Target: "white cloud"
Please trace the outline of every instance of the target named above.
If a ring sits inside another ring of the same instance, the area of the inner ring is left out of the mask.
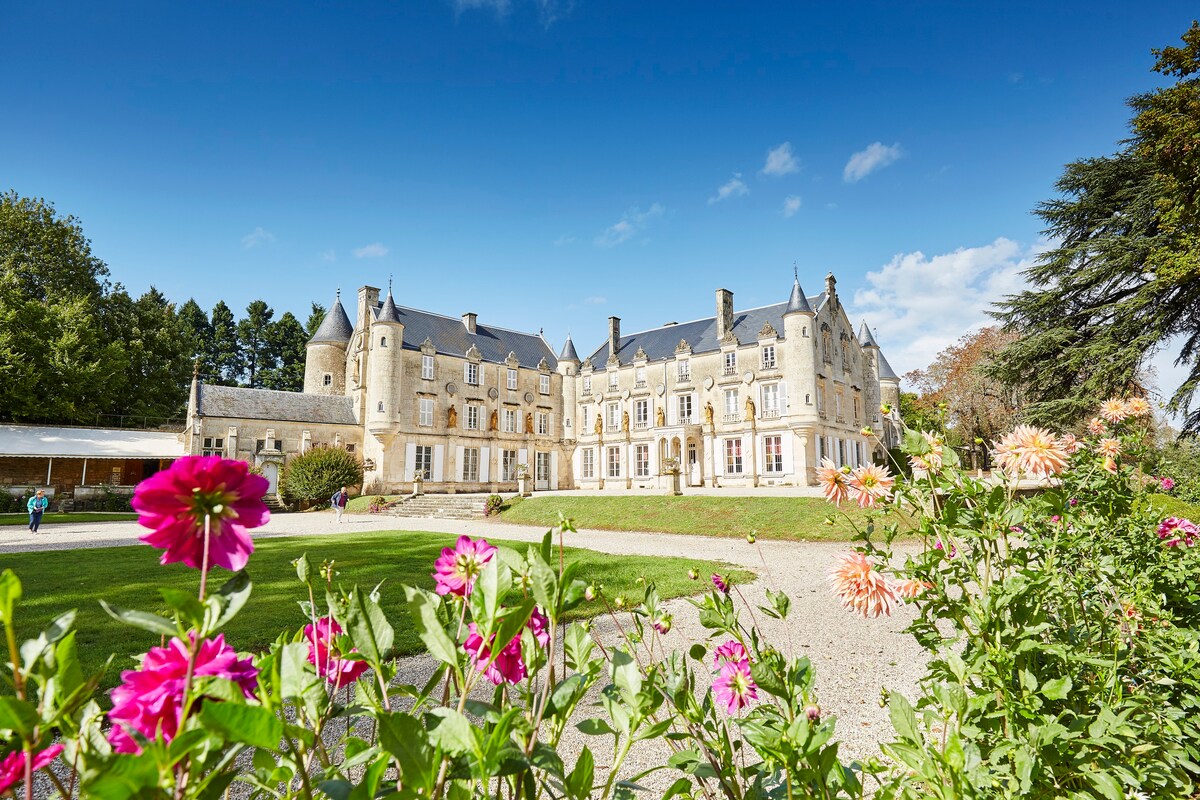
[[[785,218],[789,218],[795,215],[801,207],[802,203],[802,199],[800,196],[792,195],[784,198],[782,213]]]
[[[967,333],[996,323],[986,313],[995,302],[1024,288],[1024,279],[1021,274],[1047,246],[1044,242],[1029,248],[1002,237],[985,246],[958,249],[950,253],[928,257],[920,251],[897,255],[880,269],[866,274],[868,287],[856,291],[850,305],[855,325],[863,318],[879,333],[879,342],[885,355],[898,374],[927,367],[938,353]]]
[[[381,243],[376,242],[353,250],[354,256],[359,259],[368,258],[376,258],[385,256],[390,250]]]
[[[322,252],[321,255],[322,260],[326,262],[336,262],[336,253],[334,249],[329,249]]]
[[[653,220],[663,216],[665,209],[658,203],[654,203],[650,208],[643,212],[639,207],[634,207],[625,212],[620,220],[595,237],[594,242],[596,246],[608,248],[619,245],[629,240],[647,228]]]
[[[451,0],[451,4],[454,8],[456,12],[460,14],[466,11],[481,9],[494,11],[498,16],[502,16],[508,13],[511,8],[511,4],[510,0]]]
[[[264,244],[268,244],[275,241],[275,236],[261,227],[256,227],[253,232],[242,237],[242,244],[245,249],[250,249]]]
[[[875,171],[891,164],[904,154],[898,142],[888,147],[877,141],[871,144],[863,150],[853,154],[844,168],[844,181],[852,183],[858,181]]]
[[[573,243],[577,240],[575,236],[567,234],[563,234],[552,243],[557,247],[568,245]]]
[[[1025,76],[1022,72],[1011,72],[1008,77],[1008,81],[1013,84],[1019,83],[1023,81]]]
[[[780,176],[799,171],[800,167],[798,159],[793,154],[790,142],[785,142],[767,152],[766,161],[760,174],[771,176]]]
[[[726,183],[719,188],[716,195],[709,198],[707,203],[711,205],[731,197],[736,197],[746,195],[750,191],[746,185],[741,179],[741,173],[734,173],[733,177]]]
[[[607,298],[603,296],[590,296],[584,299],[584,303],[590,305],[602,305],[607,302]]]

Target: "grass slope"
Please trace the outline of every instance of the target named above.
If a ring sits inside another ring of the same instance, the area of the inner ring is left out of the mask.
[[[1164,517],[1170,516],[1187,518],[1200,524],[1200,504],[1194,504],[1166,495],[1155,495],[1152,499],[1152,504],[1155,508],[1160,510]]]
[[[503,508],[499,518],[502,522],[550,527],[556,524],[559,512],[573,520],[577,527],[621,531],[649,531],[741,538],[753,530],[764,539],[822,541],[847,540],[853,533],[845,516],[823,499],[806,497],[626,496],[599,497],[587,496],[534,497],[523,499],[516,498]],[[863,514],[855,508],[843,506],[850,519],[859,521]],[[836,523],[830,527],[823,522],[832,514]]]
[[[121,670],[135,667],[131,657],[159,644],[158,637],[112,620],[98,605],[99,598],[119,607],[161,612],[166,610],[156,589],[160,586],[196,591],[199,571],[178,565],[159,566],[159,551],[144,545],[71,551],[51,551],[4,555],[2,567],[11,568],[22,581],[24,591],[17,615],[17,640],[33,638],[57,616],[72,608],[78,609],[77,642],[85,671],[97,671],[111,652],[117,656],[104,684],[116,685]],[[383,608],[396,629],[397,655],[419,652],[420,644],[406,613],[401,583],[433,589],[432,564],[443,547],[454,544],[455,536],[435,533],[391,531],[341,536],[271,538],[259,540],[247,569],[254,584],[252,599],[225,631],[227,640],[239,651],[263,649],[282,632],[301,629],[306,621],[296,602],[306,598],[291,562],[304,553],[318,566],[323,560],[334,560],[338,585],[370,588],[382,581]],[[581,578],[602,583],[610,596],[641,597],[640,576],[654,582],[664,598],[696,593],[705,586],[686,578],[691,565],[707,571],[724,571],[722,564],[678,558],[619,556],[567,547],[566,559],[581,562]],[[210,586],[218,586],[230,574],[217,568],[210,577]],[[584,617],[602,613],[602,605],[594,603],[583,606]],[[495,541],[525,553],[528,543]],[[752,576],[746,571],[732,571],[736,580],[749,580]]]
[[[138,514],[130,512],[75,512],[71,513],[45,513],[41,523],[43,527],[66,523],[88,523],[106,521],[120,521],[137,520]],[[27,528],[29,521],[28,513],[22,512],[0,514],[0,526],[7,526],[20,525]]]

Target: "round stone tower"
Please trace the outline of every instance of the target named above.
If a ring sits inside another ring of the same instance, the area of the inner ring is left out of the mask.
[[[340,396],[345,395],[346,373],[346,351],[353,332],[353,328],[340,301],[340,289],[334,302],[315,334],[306,344],[304,393]]]

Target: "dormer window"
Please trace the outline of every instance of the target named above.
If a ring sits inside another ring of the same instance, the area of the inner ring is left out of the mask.
[[[477,364],[468,362],[464,366],[464,382],[469,385],[479,385],[479,365]]]
[[[546,395],[550,394],[550,376],[545,374],[539,375],[539,394]]]
[[[609,376],[609,390],[616,390],[619,385],[619,375],[615,369],[610,371]]]

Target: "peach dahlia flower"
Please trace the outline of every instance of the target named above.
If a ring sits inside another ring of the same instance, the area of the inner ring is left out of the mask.
[[[871,464],[860,466],[851,473],[848,485],[850,495],[858,504],[862,508],[873,507],[890,496],[894,481],[887,468]]]
[[[1100,404],[1099,416],[1111,423],[1117,423],[1122,421],[1128,417],[1129,413],[1126,402],[1119,398],[1111,398],[1104,401]]]
[[[844,608],[866,618],[876,618],[880,616],[889,616],[901,602],[899,594],[882,573],[875,569],[872,559],[858,552],[854,551],[836,555],[837,561],[829,571],[828,578],[834,593]]]
[[[817,479],[827,500],[836,504],[840,503],[848,498],[847,475],[843,472],[828,458],[824,458],[816,472]]]
[[[1022,473],[1038,478],[1046,478],[1061,472],[1067,467],[1067,454],[1060,440],[1048,431],[1044,429],[1021,424],[995,444],[994,457],[1001,468],[1006,474],[1015,475]]]

